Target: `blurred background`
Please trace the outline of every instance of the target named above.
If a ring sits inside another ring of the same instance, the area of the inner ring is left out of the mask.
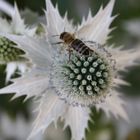
[[[125,75],[125,80],[131,83],[131,86],[121,86],[120,89],[123,90],[124,98],[128,103],[125,108],[130,118],[130,124],[121,119],[117,120],[112,117],[108,119],[102,111],[98,112],[93,107],[91,116],[94,121],[93,123],[89,123],[89,130],[86,131],[86,139],[89,140],[140,140],[140,64],[139,66],[128,68],[130,70],[126,73],[122,73],[122,75]],[[0,140],[25,140],[30,131],[31,125],[33,119],[31,109],[33,107],[32,100],[29,100],[23,103],[24,97],[21,97],[12,101],[9,101],[12,96],[10,95],[0,95]],[[118,27],[111,32],[112,38],[108,40],[109,44],[115,43],[117,47],[118,46],[123,45],[129,48],[136,47],[140,47],[140,7],[139,0],[116,0],[115,6],[113,11],[113,15],[119,14],[118,16],[111,25],[111,27]],[[89,9],[91,9],[93,15],[95,15],[99,9],[102,4],[105,8],[105,5],[110,1],[108,0],[52,0],[54,6],[57,2],[61,14],[64,15],[65,11],[68,11],[68,15],[69,19],[73,19],[75,24],[80,23],[83,16],[87,16]],[[25,21],[28,24],[38,24],[38,20],[41,16],[41,21],[45,21],[43,18],[44,14],[43,11],[45,8],[45,0],[17,0],[16,2]],[[62,121],[56,130],[52,124],[49,128],[48,132],[45,136],[39,135],[35,140],[70,140],[71,131],[68,127],[63,133],[63,124]],[[0,88],[5,87],[5,65],[0,65]],[[6,0],[12,5],[14,4],[14,0]],[[33,13],[28,14],[30,9]],[[28,17],[31,14],[33,18]],[[5,15],[2,12],[0,15]]]

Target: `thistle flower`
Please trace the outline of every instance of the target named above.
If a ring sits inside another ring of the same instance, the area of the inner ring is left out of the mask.
[[[128,121],[128,117],[123,107],[124,101],[120,97],[120,92],[115,89],[121,84],[128,84],[121,77],[118,72],[120,70],[127,70],[126,67],[138,64],[133,61],[139,57],[140,52],[139,48],[127,50],[119,48],[114,48],[111,46],[103,46],[106,42],[110,31],[109,27],[114,17],[111,17],[113,7],[115,0],[111,0],[105,8],[101,8],[95,17],[92,16],[90,12],[86,20],[83,20],[81,24],[77,27],[75,26],[68,20],[67,15],[61,17],[58,11],[58,8],[53,6],[50,0],[46,0],[47,10],[45,14],[47,19],[46,32],[46,39],[37,39],[27,36],[5,35],[5,36],[20,45],[18,46],[26,52],[25,57],[30,58],[34,66],[29,72],[24,74],[21,78],[13,79],[13,84],[0,90],[0,93],[11,93],[16,92],[14,98],[27,94],[26,99],[35,96],[39,103],[40,104],[36,110],[39,112],[34,124],[33,129],[29,137],[29,139],[41,131],[44,132],[49,125],[53,122],[57,123],[57,121],[60,117],[65,123],[65,127],[69,125],[71,129],[72,139],[77,140],[82,140],[85,136],[85,130],[88,126],[89,115],[91,106],[94,106],[98,109],[102,109],[108,116],[110,111],[116,117],[121,117]],[[78,52],[73,50],[71,54],[70,61],[68,52],[64,45],[58,43],[54,45],[55,41],[59,43],[60,39],[56,37],[51,37],[54,35],[59,35],[65,30],[68,32],[75,33],[78,38],[85,40],[85,42],[93,51],[92,55],[86,56],[82,55]]]
[[[16,44],[8,39],[4,37],[0,37],[0,64],[7,64],[6,73],[7,73],[6,77],[6,81],[7,83],[16,70],[17,69],[22,73],[24,73],[28,68],[29,63],[28,63],[27,59],[21,57],[20,55],[24,54],[23,53],[23,51],[18,48],[15,48]],[[14,11],[12,13],[12,19],[10,23],[6,19],[0,18],[0,32],[12,34],[19,34],[17,35],[28,34],[29,36],[33,36],[35,33],[35,28],[30,29],[25,26],[23,19],[21,19],[18,9],[15,3]]]

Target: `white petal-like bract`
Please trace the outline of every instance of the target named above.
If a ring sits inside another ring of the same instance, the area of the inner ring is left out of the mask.
[[[64,118],[65,123],[65,127],[68,126],[70,126],[72,135],[72,140],[81,140],[85,138],[85,130],[88,126],[88,121],[90,120],[89,117],[90,119],[89,114],[90,112],[88,108],[76,107],[69,107],[69,108],[62,118]]]
[[[59,99],[60,98],[56,95],[54,90],[53,89],[50,89],[46,90],[46,95],[42,96],[40,100],[40,104],[38,108],[39,112],[39,113],[34,123],[33,129],[32,132],[28,138],[29,139],[33,137],[35,135],[41,131],[43,131],[44,132],[49,125],[53,122],[56,122],[57,123],[58,118],[65,112],[66,108],[65,102]]]
[[[115,17],[110,17],[112,16],[112,12],[115,1],[116,0],[110,0],[109,4],[103,9],[102,6],[100,9],[97,14],[93,17],[91,16],[91,12],[89,12],[88,18],[83,22],[79,28],[78,32],[77,33],[78,37],[83,38],[90,41],[93,40],[91,41],[99,42],[101,44],[107,43],[106,42],[108,38],[108,34],[110,33],[111,29],[109,29],[109,27],[114,18]]]
[[[20,78],[15,79],[13,80],[14,84],[9,85],[9,86],[2,89],[0,91],[1,94],[6,93],[15,93],[16,91],[15,97],[14,95],[13,99],[23,95],[27,95],[26,99],[27,99],[33,96],[40,96],[42,95],[38,93],[42,93],[45,92],[46,89],[48,85],[49,77],[48,77],[42,73],[43,74],[39,74],[37,73],[32,71],[32,73],[27,73],[23,76]]]

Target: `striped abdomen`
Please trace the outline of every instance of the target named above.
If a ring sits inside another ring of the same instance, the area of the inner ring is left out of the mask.
[[[94,51],[92,50],[87,46],[80,40],[79,39],[75,39],[71,44],[71,46],[69,46],[81,54],[85,55],[89,55]]]

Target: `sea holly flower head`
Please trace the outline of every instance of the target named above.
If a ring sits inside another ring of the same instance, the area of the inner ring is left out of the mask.
[[[124,102],[120,97],[120,92],[115,88],[122,84],[128,84],[120,76],[118,71],[123,70],[125,71],[127,66],[132,66],[137,64],[134,60],[140,57],[140,52],[139,48],[131,49],[130,50],[119,48],[115,48],[112,46],[104,45],[106,42],[111,29],[109,27],[114,17],[111,16],[112,11],[115,0],[111,0],[104,9],[101,7],[97,14],[93,17],[90,11],[86,20],[83,20],[80,26],[75,27],[68,19],[66,14],[63,18],[59,13],[57,7],[54,7],[50,0],[46,0],[47,11],[45,12],[47,20],[46,31],[46,38],[41,38],[39,39],[27,36],[7,35],[3,35],[5,36],[18,44],[20,48],[26,52],[24,56],[30,59],[34,65],[30,71],[26,73],[21,77],[13,80],[13,84],[0,90],[0,93],[11,93],[16,92],[14,98],[27,94],[26,99],[35,96],[39,103],[37,110],[38,111],[38,115],[34,123],[33,129],[28,139],[29,139],[41,131],[44,132],[49,125],[53,122],[57,125],[57,121],[60,117],[65,123],[65,127],[70,125],[73,140],[81,140],[85,138],[85,130],[88,126],[89,115],[90,111],[90,106],[94,106],[98,109],[102,109],[108,116],[110,112],[116,117],[121,117],[128,121],[128,117],[123,107]],[[91,49],[91,55],[84,55],[79,51],[81,45],[78,42],[75,49],[74,46],[70,56],[70,54],[66,47],[71,47],[66,44],[60,42],[59,36],[53,37],[55,35],[59,35],[64,31],[64,27],[66,32],[75,33],[75,38],[80,39],[80,43],[84,43],[86,45],[86,49]]]
[[[93,44],[92,46],[94,51],[91,55],[87,56],[82,55],[75,51],[71,54],[70,60],[69,60],[67,52],[61,54],[61,59],[60,56],[56,56],[51,71],[51,75],[50,73],[51,78],[50,82],[55,83],[56,89],[59,91],[58,94],[60,97],[70,104],[75,105],[87,106],[91,106],[100,102],[104,101],[105,97],[110,94],[110,89],[112,86],[112,79],[114,75],[115,77],[114,69],[115,71],[115,63],[114,65],[115,60],[111,59],[111,57],[109,53],[105,50],[98,44]]]
[[[17,69],[22,73],[26,71],[28,69],[27,66],[29,64],[27,60],[28,59],[23,58],[21,55],[25,54],[24,53],[22,50],[16,47],[16,43],[4,37],[0,37],[0,64],[7,64],[6,72],[7,74],[6,78],[6,82],[8,82],[10,78],[14,73],[16,70]],[[25,34],[31,36],[35,35],[35,28],[29,28],[24,24],[24,20],[21,17],[19,13],[19,11],[16,4],[15,5],[14,9],[11,9],[12,13],[11,16],[11,20],[10,22],[7,20],[3,18],[0,18],[0,32],[5,33],[20,35],[24,35]],[[2,1],[0,5],[5,4],[6,7],[6,3]]]

